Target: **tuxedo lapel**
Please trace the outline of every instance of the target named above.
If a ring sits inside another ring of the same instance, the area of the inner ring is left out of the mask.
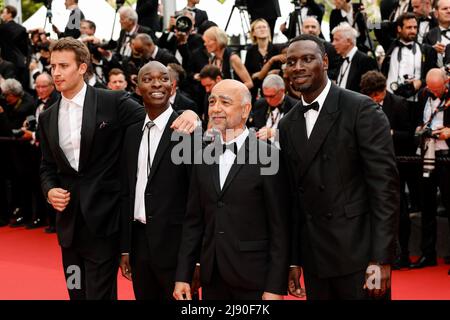
[[[300,159],[303,159],[307,143],[308,138],[307,137],[306,123],[303,111],[303,105],[301,99],[293,108],[294,115],[291,120],[295,122],[295,125],[290,126],[290,132],[291,138],[294,143],[293,148],[297,154]]]
[[[65,164],[70,170],[74,170],[71,166],[66,156],[61,148],[59,144],[59,126],[58,122],[60,105],[61,101],[61,97],[55,102],[55,107],[51,109],[50,121],[49,130],[49,135],[48,139],[50,145],[53,150],[57,150],[55,154],[59,156],[61,162]]]
[[[314,126],[308,141],[306,145],[306,149],[304,153],[304,161],[301,167],[300,175],[303,176],[311,164],[317,153],[320,149],[328,134],[340,114],[339,106],[339,91],[337,87],[332,84],[329,92],[324,102],[324,104],[319,114],[319,116]]]
[[[248,136],[246,140],[245,140],[244,144],[240,149],[237,154],[235,161],[230,169],[230,170],[225,181],[222,189],[220,193],[221,196],[225,193],[227,189],[230,185],[237,174],[245,163],[248,163],[249,147],[249,138]],[[244,163],[238,163],[237,164],[238,159],[243,159],[243,155],[245,160]],[[244,155],[241,154],[244,153]]]
[[[137,179],[137,171],[139,155],[139,151],[142,138],[143,134],[143,127],[144,121],[140,121],[139,124],[134,125],[130,134],[132,138],[131,141],[126,141],[129,145],[129,150],[128,159],[130,162],[130,171],[131,175],[130,177],[132,182],[131,185],[133,190],[135,190]]]
[[[170,128],[171,123],[176,119],[177,115],[174,111],[172,113],[167,123],[162,136],[158,145],[152,164],[149,177],[148,178],[148,183],[150,183],[157,170],[159,164],[171,141],[171,135],[173,131],[174,130]]]
[[[97,95],[95,89],[89,86],[87,86],[86,96],[84,101],[82,121],[81,132],[80,150],[79,167],[79,172],[82,171],[89,157],[96,128],[97,100]]]
[[[219,167],[218,163],[214,162],[210,167],[211,172],[211,176],[217,195],[221,195],[220,184]]]
[[[348,73],[346,88],[349,89],[354,88],[354,79],[358,79],[357,74],[362,66],[358,63],[360,63],[359,53],[357,50],[351,62],[351,64]],[[359,84],[356,84],[356,87],[359,87]]]

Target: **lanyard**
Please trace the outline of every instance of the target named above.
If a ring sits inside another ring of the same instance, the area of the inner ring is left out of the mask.
[[[339,76],[338,85],[341,86],[342,80],[343,78],[346,74],[349,68],[352,61],[353,60],[349,60],[349,62],[348,62],[346,67],[343,71],[342,74],[340,71]]]

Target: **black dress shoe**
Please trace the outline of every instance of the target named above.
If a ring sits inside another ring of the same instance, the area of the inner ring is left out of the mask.
[[[397,258],[395,262],[393,263],[392,268],[394,270],[409,269],[411,265],[411,262],[408,256],[399,256],[401,257]]]
[[[24,226],[25,224],[24,218],[22,217],[18,217],[14,219],[13,222],[12,222],[8,225],[13,228],[20,227]]]
[[[46,224],[38,218],[39,219],[37,219],[26,225],[26,229],[34,229],[42,227]]]
[[[0,227],[8,226],[9,225],[8,221],[1,219],[0,220]]]
[[[450,264],[450,256],[446,256],[445,258],[444,256],[444,263],[446,264]]]
[[[421,256],[415,263],[411,264],[411,268],[415,269],[417,268],[421,268],[429,266],[435,266],[437,265],[437,261],[436,257],[431,257]]]
[[[44,231],[49,234],[56,233],[56,229],[55,226],[48,226]]]

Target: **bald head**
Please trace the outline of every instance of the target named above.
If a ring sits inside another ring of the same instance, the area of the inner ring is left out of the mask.
[[[318,21],[315,17],[309,16],[303,20],[302,31],[305,34],[309,34],[317,36],[319,36],[321,31],[320,29],[320,25]]]
[[[442,70],[437,68],[432,68],[427,74],[426,78],[426,82],[428,89],[437,97],[441,97],[444,92],[446,88],[447,77],[446,72]]]
[[[221,81],[216,84],[212,91],[212,93],[214,92],[214,88],[216,88],[216,91],[220,91],[224,90],[225,91],[229,91],[230,93],[235,92],[239,94],[242,107],[243,106],[247,104],[251,104],[251,94],[247,87],[241,82],[235,80],[227,79],[226,79]],[[217,86],[220,84],[219,88]]]
[[[161,63],[157,61],[150,61],[142,67],[141,68],[139,71],[138,76],[138,83],[142,80],[142,76],[145,74],[150,73],[153,71],[160,71],[160,72],[169,74],[169,72],[168,68]]]

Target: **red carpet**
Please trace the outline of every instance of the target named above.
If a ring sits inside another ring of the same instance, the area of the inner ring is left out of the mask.
[[[24,228],[14,229],[3,226],[0,230],[0,300],[20,299],[25,300],[33,299],[46,300],[61,300],[68,299],[61,263],[61,255],[55,234],[49,235],[44,233],[42,228],[34,230],[25,230]],[[392,295],[395,300],[407,299],[430,300],[450,300],[450,276],[446,275],[450,266],[440,261],[439,266],[426,268],[420,270],[394,271],[393,276]],[[131,282],[118,275],[118,289],[119,299],[124,300],[134,299]]]

